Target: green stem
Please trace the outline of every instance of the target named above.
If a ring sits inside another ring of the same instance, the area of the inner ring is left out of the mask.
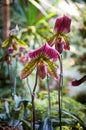
[[[49,78],[47,74],[47,81],[48,91],[48,95],[49,107],[49,112],[48,110],[49,114],[48,112],[49,115],[48,115],[50,119],[51,115],[51,104],[50,93],[49,82]]]
[[[62,107],[61,109],[62,106],[61,101],[62,103],[61,98],[61,90],[63,82],[63,70],[62,61],[61,57],[59,57],[60,67],[60,75],[58,89],[58,94],[59,108],[59,116],[60,126],[60,130],[62,130],[62,123],[61,119],[62,109],[61,111]]]
[[[33,90],[32,95],[31,93],[32,99],[32,110],[33,108],[32,113],[33,121],[32,119],[33,123],[33,130],[35,130],[35,106],[34,102],[35,96],[35,92],[37,84],[38,78],[38,72],[37,70],[36,75],[35,84]]]

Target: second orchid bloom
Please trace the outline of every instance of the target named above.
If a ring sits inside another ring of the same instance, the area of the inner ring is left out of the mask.
[[[63,49],[68,50],[70,50],[69,42],[67,37],[66,34],[70,32],[71,19],[69,17],[65,16],[57,18],[55,23],[54,30],[54,34],[50,39],[48,42],[50,46],[53,46],[55,43],[55,49],[61,54],[63,51]]]

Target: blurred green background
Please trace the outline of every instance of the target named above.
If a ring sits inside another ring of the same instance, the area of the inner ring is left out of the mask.
[[[2,60],[6,55],[5,56],[5,51],[6,50],[1,47],[3,41],[7,38],[9,34],[9,30],[15,28],[16,25],[20,26],[19,27],[19,31],[18,38],[22,39],[23,41],[27,43],[28,47],[28,50],[36,49],[46,42],[52,35],[53,33],[53,29],[55,21],[57,17],[65,15],[69,16],[72,20],[71,28],[71,32],[68,35],[68,36],[70,43],[70,51],[64,51],[63,56],[62,54],[63,64],[63,85],[62,92],[63,96],[68,96],[86,105],[86,82],[77,87],[73,87],[70,82],[74,79],[79,79],[83,76],[86,75],[86,1],[84,0],[31,0],[1,0],[0,3],[0,56],[0,98],[7,98],[11,97],[14,92],[14,88],[15,74],[16,76],[16,94],[21,96],[24,100],[30,99],[30,93],[28,87],[27,80],[20,80],[20,73],[23,67],[23,66],[18,60],[17,63],[17,67],[15,59],[11,60],[12,64],[11,66],[6,63],[7,62],[2,62]],[[37,94],[42,91],[46,91],[47,89],[47,79],[42,80],[40,78],[39,81],[37,89]],[[34,84],[35,70],[29,77],[28,79],[31,89],[33,89]],[[50,79],[50,87],[51,91],[56,90],[57,90],[57,82],[52,79]]]

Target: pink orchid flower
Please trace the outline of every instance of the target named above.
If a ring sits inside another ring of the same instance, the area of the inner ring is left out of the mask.
[[[63,52],[63,48],[66,50],[70,50],[69,43],[68,39],[67,38],[66,34],[70,32],[71,19],[69,17],[65,16],[57,18],[55,23],[54,30],[54,34],[56,34],[52,37],[51,38],[49,42],[49,43],[51,46],[55,44],[55,48],[60,52],[58,53],[62,53]]]
[[[44,79],[49,72],[50,76],[56,79],[58,79],[57,70],[57,65],[53,62],[56,62],[59,57],[59,53],[54,49],[47,44],[49,43],[45,43],[42,47],[36,50],[29,52],[28,53],[28,57],[30,58],[29,62],[28,60],[24,68],[21,73],[20,78],[21,79],[23,79],[30,75],[35,68],[37,67],[38,74],[40,78]]]
[[[71,20],[69,17],[65,16],[57,18],[55,24],[54,29],[55,35],[57,33],[61,33],[66,34],[70,32],[70,28]]]
[[[78,86],[84,82],[86,81],[86,75],[81,78],[82,79],[77,80],[73,80],[72,83],[73,86]]]

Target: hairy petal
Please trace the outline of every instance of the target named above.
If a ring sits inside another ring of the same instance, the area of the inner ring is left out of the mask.
[[[65,16],[57,18],[55,23],[54,30],[55,33],[64,33],[65,34],[70,32],[71,19],[69,17]]]
[[[66,50],[70,50],[70,44],[67,37],[65,36],[67,35],[62,35],[64,39],[64,49]]]
[[[38,61],[38,58],[34,59],[35,60],[28,62],[30,63],[27,63],[23,70],[21,72],[20,79],[23,79],[30,75],[37,65]]]
[[[77,86],[86,81],[86,75],[81,78],[82,79],[72,81],[72,85],[75,86]]]
[[[49,72],[50,76],[56,80],[58,79],[57,69],[57,65],[53,62],[48,59],[46,62],[47,64],[48,74]]]

